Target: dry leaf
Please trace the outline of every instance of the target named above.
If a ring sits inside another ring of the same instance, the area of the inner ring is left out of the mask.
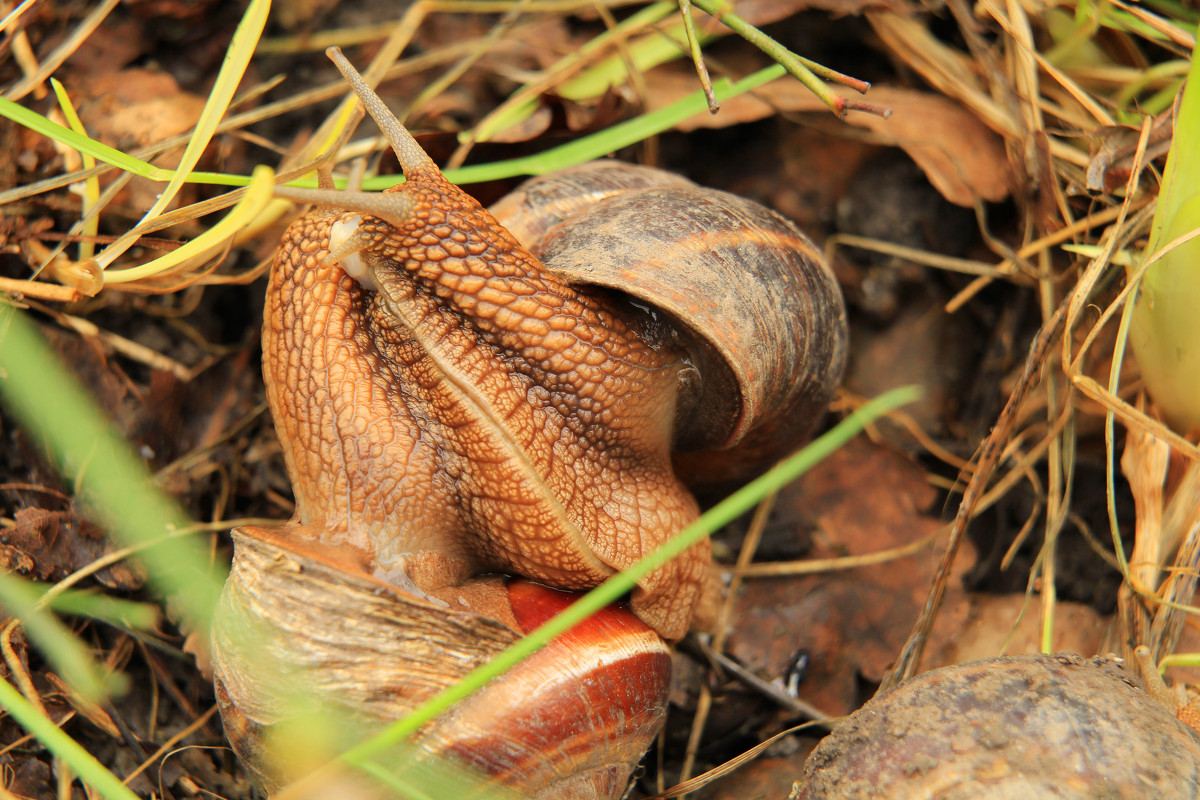
[[[875,86],[863,99],[892,111],[887,119],[867,113],[850,113],[845,122],[872,131],[878,143],[899,146],[920,166],[931,182],[950,202],[971,208],[978,200],[994,202],[1004,199],[1010,191],[1010,170],[1003,140],[964,107],[941,95],[887,86]],[[779,112],[805,112],[830,113],[817,97],[789,76],[749,93],[723,102],[717,115],[701,112],[677,126],[683,132],[700,128],[719,128],[764,118]],[[695,90],[693,75],[658,70],[651,84],[651,107],[661,107]],[[850,97],[848,89],[839,92]]]
[[[1024,595],[993,595],[973,594],[969,597],[968,618],[964,627],[954,636],[942,642],[930,642],[930,657],[923,666],[928,669],[1003,655],[1018,655],[1042,652],[1038,598],[1027,599]],[[1077,603],[1060,601],[1055,604],[1054,632],[1055,636],[1051,651],[1070,651],[1089,657],[1098,653],[1108,621],[1089,606]]]
[[[15,512],[15,525],[0,533],[0,568],[21,574],[27,574],[44,581],[59,580],[111,551],[112,547],[97,528],[73,511],[55,511],[27,506]],[[137,589],[144,583],[144,574],[130,562],[123,562],[99,571],[95,577],[105,586],[116,589]]]
[[[749,668],[770,679],[783,677],[801,652],[808,656],[807,678],[800,684],[800,696],[826,713],[841,714],[857,708],[859,679],[878,683],[902,646],[925,600],[941,549],[936,545],[913,556],[879,565],[809,576],[749,580],[738,602],[737,625],[729,640],[730,653]],[[941,529],[944,523],[926,513],[937,496],[919,467],[900,454],[858,439],[825,460],[776,504],[779,514],[797,513],[815,525],[813,559],[866,554],[915,542]],[[936,636],[957,632],[966,618],[966,600],[960,577],[970,568],[974,555],[964,546],[935,627]]]

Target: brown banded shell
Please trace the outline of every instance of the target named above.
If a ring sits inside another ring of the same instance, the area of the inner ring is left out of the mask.
[[[676,463],[686,481],[708,483],[745,479],[797,448],[813,431],[841,378],[847,351],[847,313],[834,277],[814,245],[788,220],[756,203],[725,192],[702,188],[668,172],[614,161],[587,164],[531,180],[491,209],[500,222],[548,266],[573,285],[602,287],[626,295],[639,308],[663,314],[672,324],[694,367],[682,389],[675,429]]]

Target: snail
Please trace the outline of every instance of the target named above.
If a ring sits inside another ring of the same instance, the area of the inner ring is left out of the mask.
[[[296,517],[280,529],[235,530],[235,559],[213,631],[214,670],[223,719],[235,748],[268,788],[294,776],[304,765],[271,764],[265,750],[271,728],[289,713],[270,676],[283,665],[326,702],[375,727],[399,716],[499,651],[523,631],[524,605],[540,592],[587,589],[634,563],[698,516],[697,504],[679,475],[706,482],[736,481],[794,449],[817,422],[840,377],[846,350],[846,312],[834,279],[811,243],[790,223],[759,205],[658,171],[605,162],[534,179],[489,212],[453,185],[338,51],[332,57],[393,146],[407,181],[386,193],[280,189],[278,194],[318,206],[288,229],[276,254],[264,312],[263,357],[268,397],[296,498]],[[667,644],[712,617],[718,585],[705,541],[644,578],[598,641],[572,644],[554,692],[607,698],[587,715],[587,744],[568,760],[558,747],[545,773],[514,771],[505,759],[461,757],[532,797],[618,797],[665,711]],[[487,712],[425,731],[422,747],[450,754],[488,749],[468,728],[504,719],[509,728],[491,739],[516,739],[550,703],[528,661],[465,705],[479,709],[515,704],[512,713]],[[630,660],[614,658],[614,637],[633,642]],[[595,691],[594,685],[639,687]]]

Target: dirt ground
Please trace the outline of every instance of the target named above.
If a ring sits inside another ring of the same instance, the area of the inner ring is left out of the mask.
[[[726,629],[678,646],[667,727],[648,757],[631,796],[647,797],[718,766],[818,714],[836,718],[861,706],[890,675],[919,624],[928,640],[912,671],[999,655],[1047,649],[1125,655],[1142,642],[1157,607],[1124,599],[1114,537],[1133,554],[1136,521],[1154,501],[1122,477],[1119,464],[1142,384],[1129,358],[1114,394],[1106,388],[1118,325],[1099,317],[1125,286],[1125,270],[1063,245],[1144,244],[1170,130],[1179,70],[1153,68],[1187,59],[1186,23],[1167,16],[1155,37],[1125,8],[1092,28],[1076,6],[912,4],[903,0],[824,0],[736,4],[736,12],[792,52],[872,85],[864,96],[838,86],[852,106],[841,120],[791,76],[775,80],[614,153],[756,200],[792,219],[821,246],[846,297],[850,323],[850,362],[822,430],[885,389],[916,383],[925,393],[712,540],[727,581]],[[295,505],[264,393],[259,344],[268,262],[294,210],[181,270],[90,292],[79,243],[100,251],[139,222],[164,184],[107,170],[98,181],[112,191],[92,233],[80,232],[82,182],[18,192],[85,167],[75,149],[2,119],[0,288],[28,317],[168,492],[205,531],[197,535],[217,570],[230,561],[229,527],[290,518]],[[240,175],[296,157],[346,92],[322,48],[336,43],[362,68],[406,30],[412,38],[380,92],[438,164],[480,164],[536,154],[671,104],[700,87],[690,58],[625,71],[660,34],[648,25],[594,46],[590,43],[643,8],[629,3],[509,3],[507,16],[436,2],[421,16],[405,3],[277,1],[229,114],[245,118],[214,136],[196,169]],[[80,700],[12,620],[0,639],[8,680],[38,699],[46,715],[142,797],[253,797],[250,781],[225,742],[209,676],[170,601],[148,587],[139,561],[121,558],[77,585],[163,608],[151,629],[62,617],[97,660],[129,677],[128,692],[96,704]],[[51,73],[65,86],[90,137],[130,154],[189,133],[199,119],[245,5],[136,0],[113,6],[50,0],[34,4],[2,29],[0,86],[23,107],[64,122],[48,82],[28,78],[62,49],[67,56]],[[0,566],[29,579],[55,584],[118,548],[37,439],[6,410],[0,421]],[[0,759],[5,797],[92,797],[9,715],[0,720]],[[712,798],[786,797],[822,727],[778,738],[744,769],[711,782],[695,796]],[[694,8],[712,77],[751,75],[771,58]],[[141,264],[202,234],[226,212],[193,213],[139,240],[111,269]],[[464,146],[462,137],[526,82],[539,82],[522,116],[490,141]],[[1154,640],[1159,658],[1196,649],[1195,624],[1176,616],[1174,634]],[[573,81],[562,60],[581,52],[585,69],[606,62],[622,68],[616,81]],[[1104,412],[1119,407],[1112,494],[1107,487]],[[172,208],[219,197],[228,187],[186,183]],[[517,176],[466,186],[485,205],[518,185]],[[963,539],[951,563],[941,559],[965,495]],[[181,160],[180,141],[143,158],[167,169]],[[388,152],[362,161],[371,175],[398,172]],[[945,591],[936,615],[918,622],[934,583]],[[1181,481],[1190,454],[1175,449],[1171,481]],[[1184,701],[1191,673],[1174,671],[1175,690]],[[1125,192],[1133,162],[1145,167],[1135,191]],[[1153,122],[1139,151],[1138,125]]]

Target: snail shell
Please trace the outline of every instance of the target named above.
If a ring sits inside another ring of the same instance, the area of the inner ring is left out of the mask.
[[[491,207],[496,218],[543,263],[576,287],[600,287],[624,294],[651,313],[664,315],[694,369],[684,372],[674,431],[675,464],[685,483],[723,483],[747,479],[798,447],[818,424],[841,377],[847,353],[847,314],[836,280],[813,243],[788,220],[761,205],[729,193],[698,186],[670,172],[614,161],[599,161],[533,179]]]
[[[572,595],[523,581],[476,580],[440,600],[418,597],[341,565],[268,529],[249,527],[235,530],[236,554],[212,633],[215,689],[226,731],[235,751],[268,793],[305,775],[318,764],[397,719],[488,660],[571,603]],[[421,760],[446,759],[478,779],[515,790],[520,798],[604,799],[621,797],[633,770],[656,735],[665,715],[671,656],[663,640],[628,611],[614,605],[560,637],[422,729],[402,754],[408,770]],[[286,746],[289,725],[303,726],[313,705],[322,711],[317,724],[326,733],[345,732],[344,741],[332,740],[322,755]]]
[[[841,722],[813,751],[790,796],[799,800],[849,800],[866,796],[908,800],[923,798],[1006,800],[1013,798],[1054,798],[1064,800],[1140,800],[1144,798],[1186,800],[1200,795],[1200,736],[1142,690],[1134,676],[1108,658],[1085,659],[1071,652],[989,659],[937,669],[916,677],[875,698]]]

